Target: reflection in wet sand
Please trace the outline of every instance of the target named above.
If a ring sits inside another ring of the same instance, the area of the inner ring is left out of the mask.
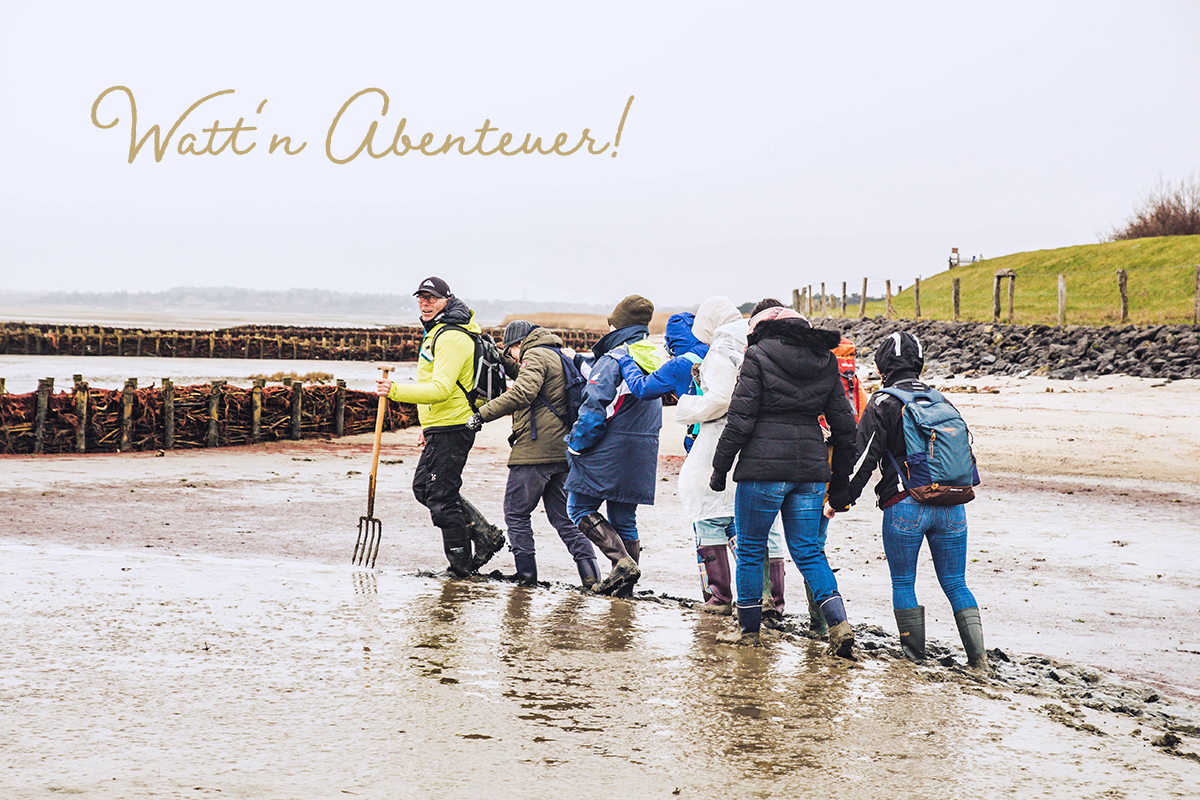
[[[24,799],[78,791],[89,797],[200,796],[196,788],[247,798],[356,795],[374,797],[758,797],[833,796],[845,798],[1046,795],[1065,797],[1183,795],[1200,782],[1200,764],[1162,754],[1131,733],[1138,721],[1112,715],[1090,717],[1108,736],[1065,727],[1040,710],[1047,700],[1015,693],[1006,686],[953,681],[954,673],[869,654],[858,664],[828,658],[816,641],[776,638],[760,649],[717,645],[714,635],[730,622],[651,600],[624,601],[566,590],[359,572],[309,565],[12,547],[2,548],[0,591],[3,595],[0,689],[7,768],[0,770],[0,796]]]

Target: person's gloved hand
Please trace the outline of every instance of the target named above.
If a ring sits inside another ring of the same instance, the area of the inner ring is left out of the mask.
[[[834,511],[839,513],[848,511],[851,504],[849,483],[840,482],[833,482],[830,486],[828,496],[828,504]]]
[[[473,432],[478,432],[482,429],[484,422],[480,414],[475,412],[466,422],[466,427]]]
[[[714,471],[710,478],[709,485],[710,489],[715,492],[723,492],[726,488],[726,474]]]

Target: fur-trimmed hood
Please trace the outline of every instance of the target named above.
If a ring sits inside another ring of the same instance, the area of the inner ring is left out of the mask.
[[[758,324],[749,335],[747,344],[752,345],[766,339],[779,339],[800,347],[804,347],[819,351],[831,351],[840,344],[841,336],[837,331],[811,327],[807,321],[794,318],[766,320]]]

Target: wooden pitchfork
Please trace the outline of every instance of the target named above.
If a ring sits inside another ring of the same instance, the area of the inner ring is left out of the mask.
[[[383,423],[386,411],[387,396],[379,396],[376,420],[372,463],[369,480],[367,514],[359,518],[357,539],[351,564],[374,569],[382,534],[382,525],[380,520],[373,517],[374,509],[377,469],[379,461]],[[387,381],[390,372],[395,368],[390,365],[381,365],[377,367],[382,371],[382,380]]]

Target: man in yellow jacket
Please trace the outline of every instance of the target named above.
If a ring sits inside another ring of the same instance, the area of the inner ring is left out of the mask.
[[[425,331],[418,357],[417,383],[407,384],[378,380],[377,393],[397,402],[415,403],[422,430],[418,441],[423,448],[413,479],[414,498],[429,509],[434,525],[441,529],[450,572],[461,578],[479,569],[506,544],[503,531],[489,524],[482,514],[461,496],[462,472],[476,434],[465,425],[473,413],[464,388],[474,385],[474,339],[462,330],[481,333],[473,313],[464,302],[453,295],[447,283],[437,276],[423,280],[415,293]]]

